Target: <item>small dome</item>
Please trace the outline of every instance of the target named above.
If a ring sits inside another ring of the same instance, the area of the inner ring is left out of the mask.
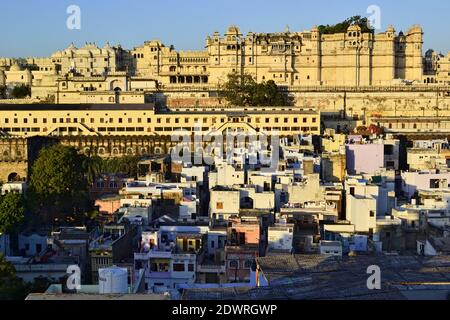
[[[389,25],[386,31],[387,32],[391,33],[395,33],[395,30],[393,26],[391,25]]]
[[[22,67],[16,62],[10,67],[10,71],[22,71]]]
[[[358,25],[353,25],[349,26],[349,27],[347,31],[360,31],[362,30],[360,26]]]
[[[234,26],[230,26],[228,29],[227,34],[239,35],[240,33],[240,29],[236,26],[232,25]]]
[[[423,30],[421,26],[419,25],[415,25],[409,29],[408,34],[415,34],[417,33],[422,34],[423,32]]]

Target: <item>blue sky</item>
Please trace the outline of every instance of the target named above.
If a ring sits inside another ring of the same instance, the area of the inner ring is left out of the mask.
[[[145,40],[160,39],[167,45],[173,44],[177,49],[192,50],[202,49],[207,35],[217,31],[223,33],[229,25],[234,24],[240,26],[242,32],[276,32],[285,30],[288,25],[291,31],[301,31],[306,30],[317,24],[332,24],[354,15],[367,15],[366,10],[369,5],[378,5],[381,9],[381,25],[384,30],[389,24],[393,24],[397,31],[406,31],[412,24],[421,24],[425,32],[425,49],[431,48],[446,53],[450,50],[450,20],[448,16],[450,5],[448,0],[425,1],[419,0],[288,0],[139,0],[117,1],[113,0],[2,0],[0,7],[0,27],[2,34],[0,41],[0,56],[20,57],[33,56],[47,56],[57,50],[65,48],[72,42],[81,47],[87,40],[102,45],[108,41],[112,44],[120,44],[127,49],[141,45]],[[66,25],[67,15],[66,8],[73,3],[81,8],[81,30],[67,30]]]

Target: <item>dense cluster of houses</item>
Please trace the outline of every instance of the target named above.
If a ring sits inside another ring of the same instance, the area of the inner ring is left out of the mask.
[[[15,266],[18,275],[28,282],[43,277],[58,281],[66,276],[67,267],[76,263],[82,269],[82,284],[98,285],[99,270],[113,266],[128,270],[128,284],[133,292],[170,293],[175,297],[184,290],[206,290],[237,287],[259,287],[264,276],[261,264],[270,260],[319,256],[340,259],[357,256],[394,256],[425,257],[448,256],[450,252],[450,146],[447,140],[429,140],[404,143],[390,136],[365,138],[361,136],[339,134],[327,129],[320,141],[305,140],[301,143],[282,140],[279,149],[279,160],[274,170],[268,170],[258,161],[249,163],[249,149],[240,150],[226,160],[216,158],[213,165],[200,165],[172,160],[169,155],[147,158],[140,161],[138,180],[116,173],[98,177],[90,190],[100,213],[96,220],[102,221],[94,231],[86,228],[61,228],[50,232],[21,234],[17,240],[21,256],[10,256],[8,235],[0,235],[0,249]],[[10,183],[2,186],[2,192],[26,192],[26,183]]]

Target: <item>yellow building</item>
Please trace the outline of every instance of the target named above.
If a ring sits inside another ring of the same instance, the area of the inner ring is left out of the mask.
[[[131,52],[136,64],[136,75],[140,76],[153,77],[163,84],[200,85],[211,84],[215,86],[226,80],[228,74],[235,72],[252,74],[258,82],[272,80],[280,85],[299,86],[314,86],[318,85],[337,86],[354,86],[391,85],[396,78],[422,81],[423,69],[422,45],[423,41],[423,32],[420,26],[413,26],[406,34],[397,34],[392,26],[381,34],[363,33],[359,26],[350,26],[346,33],[321,35],[317,27],[303,32],[261,33],[249,32],[245,37],[236,26],[231,26],[222,37],[217,31],[206,39],[206,50],[194,52],[178,52],[172,47],[167,47],[158,40],[145,42],[143,46],[136,48]]]
[[[197,111],[191,110],[158,112],[151,106],[143,104],[129,105],[124,104],[119,106],[115,105],[17,105],[12,112],[10,106],[0,105],[0,133],[6,136],[21,137],[46,136],[115,136],[172,135],[177,133],[180,129],[190,133],[199,130],[203,134],[228,131],[261,132],[270,135],[291,136],[301,134],[320,135],[320,113],[315,111],[296,109],[285,107],[254,107],[241,111],[231,109],[212,111]]]
[[[59,103],[131,104],[148,102],[156,95],[161,96],[161,101],[172,107],[184,108],[196,105],[208,109],[225,107],[226,100],[218,98],[218,87],[232,72],[252,74],[258,82],[272,80],[287,91],[297,107],[304,108],[316,108],[322,112],[345,112],[345,116],[368,122],[370,117],[430,117],[449,116],[450,98],[450,84],[450,58],[432,52],[422,55],[423,31],[420,26],[414,26],[406,32],[397,32],[391,26],[381,33],[366,33],[357,26],[350,26],[345,33],[321,34],[317,27],[301,32],[287,30],[276,33],[249,33],[244,36],[237,26],[232,26],[222,35],[218,31],[206,37],[206,49],[195,51],[178,51],[159,40],[147,41],[142,45],[129,50],[107,44],[101,48],[91,42],[78,49],[73,43],[64,50],[56,52],[49,57],[20,59],[0,58],[0,85],[17,83],[32,84],[31,95],[34,100]],[[398,125],[409,128],[409,124],[393,123],[390,119],[388,124],[394,129]],[[424,126],[440,127],[431,123]]]
[[[28,69],[24,69],[16,62],[10,67],[8,71],[4,71],[5,79],[5,84],[8,85],[27,85],[31,86],[32,78],[32,74],[30,70]]]
[[[450,53],[446,56],[441,56],[439,57],[437,62],[436,79],[437,83],[449,85],[450,83]]]
[[[353,25],[345,33],[321,34],[317,27],[301,32],[286,31],[277,33],[257,33],[249,32],[245,37],[237,26],[230,26],[223,36],[216,32],[206,38],[206,49],[199,51],[176,51],[173,46],[168,47],[158,40],[146,41],[143,45],[130,50],[125,50],[120,46],[111,46],[107,44],[101,48],[94,43],[87,43],[79,49],[72,43],[68,48],[56,52],[47,58],[28,58],[25,64],[34,71],[63,74],[73,73],[89,77],[117,71],[125,71],[132,76],[150,78],[162,85],[216,85],[226,80],[228,74],[234,72],[252,74],[258,82],[273,80],[279,85],[298,86],[358,86],[391,85],[394,79],[406,79],[422,83],[424,58],[422,54],[423,32],[421,26],[414,26],[405,34],[401,32],[397,34],[393,27],[388,27],[386,31],[377,34],[363,32],[359,26]],[[3,57],[0,61],[0,68],[9,68],[16,60]]]
[[[111,47],[108,42],[103,48],[99,48],[95,43],[86,43],[84,47],[78,48],[73,44],[64,50],[55,52],[50,58],[58,71],[63,75],[72,72],[86,76],[101,75],[106,72],[125,71],[128,65],[127,55],[120,45],[116,47]]]
[[[237,27],[230,27],[223,38],[217,33],[207,39],[207,48],[210,60],[210,75],[212,84],[224,80],[227,74],[233,71],[240,72],[247,72],[255,76],[257,81],[274,80],[277,84],[297,86],[307,85],[350,86],[390,85],[394,79],[399,78],[414,80],[422,80],[422,29],[415,25],[406,35],[402,33],[397,35],[393,27],[389,27],[385,32],[375,35],[371,33],[362,33],[360,26],[350,26],[347,33],[343,33],[322,35],[316,27],[309,31],[301,32],[291,32],[264,34],[250,33],[244,38]]]
[[[128,76],[126,72],[111,72],[107,74],[92,76],[77,76],[72,74],[58,77],[56,80],[57,87],[55,101],[58,104],[74,104],[79,103],[83,104],[88,103],[96,104],[109,103],[134,104],[139,103],[145,103],[145,91],[156,88],[156,84],[154,80],[143,78],[133,78]]]
[[[402,33],[397,34],[392,26],[381,34],[363,33],[359,26],[350,26],[347,33],[321,35],[317,27],[309,31],[302,32],[264,33],[249,32],[245,37],[236,26],[231,26],[222,37],[217,31],[206,39],[206,51],[190,52],[176,52],[173,47],[167,47],[159,41],[150,41],[132,51],[132,55],[136,61],[137,75],[152,76],[162,84],[194,84],[203,85],[207,83],[217,85],[226,80],[228,74],[235,72],[252,74],[258,82],[272,80],[280,85],[301,86],[327,85],[332,86],[354,86],[391,85],[396,78],[422,81],[422,54],[423,32],[420,26],[412,27],[406,35]]]

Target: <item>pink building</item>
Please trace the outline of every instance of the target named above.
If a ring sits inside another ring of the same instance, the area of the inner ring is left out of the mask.
[[[117,211],[120,207],[120,201],[123,197],[116,195],[107,195],[99,198],[95,200],[95,206],[99,207],[99,212],[102,214],[106,214],[111,215]]]
[[[384,167],[384,144],[347,144],[346,147],[346,166],[348,174],[352,175],[359,174],[372,174],[376,173],[379,169]]]
[[[227,243],[233,246],[248,245],[260,245],[260,238],[261,232],[260,225],[258,221],[242,221],[238,218],[230,220],[228,231],[228,238]]]

